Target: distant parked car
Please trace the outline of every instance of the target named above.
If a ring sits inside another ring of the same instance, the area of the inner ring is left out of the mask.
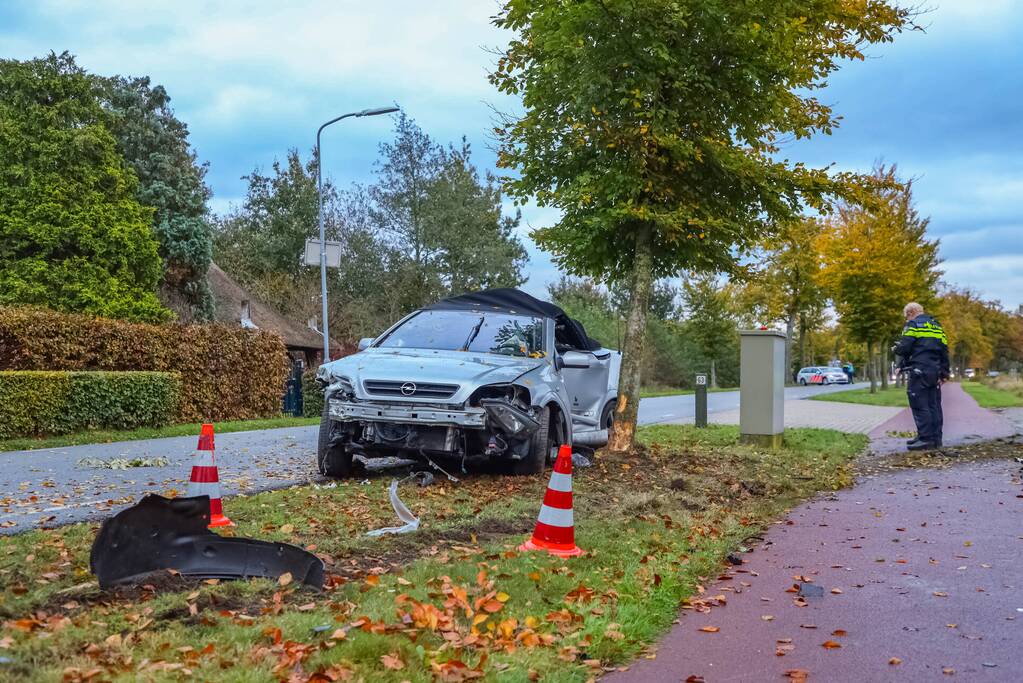
[[[842,368],[834,367],[811,366],[803,368],[797,373],[796,380],[798,384],[804,386],[810,384],[828,385],[829,384],[845,384],[849,383],[849,378]]]
[[[972,378],[976,375],[975,369],[971,368],[966,368],[964,371],[964,376],[967,378]]]
[[[1001,373],[999,371],[991,370],[987,372],[987,377],[992,378],[998,377]]]

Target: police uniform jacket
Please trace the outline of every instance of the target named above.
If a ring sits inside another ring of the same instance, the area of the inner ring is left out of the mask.
[[[950,374],[950,364],[948,350],[948,341],[945,333],[938,321],[926,314],[920,314],[907,323],[898,342],[892,347],[897,359],[898,366],[904,370],[916,370],[942,378],[948,378]]]

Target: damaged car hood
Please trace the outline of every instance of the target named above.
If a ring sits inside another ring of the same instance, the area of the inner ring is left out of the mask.
[[[482,385],[508,383],[546,363],[545,359],[470,352],[414,349],[372,348],[324,365],[320,370],[329,372],[331,383],[345,377],[352,384],[356,397],[367,400],[438,401],[445,403],[460,403],[465,401],[474,390]],[[454,390],[449,396],[445,390],[422,393],[427,387],[449,387]],[[416,391],[401,393],[400,386],[415,383]]]

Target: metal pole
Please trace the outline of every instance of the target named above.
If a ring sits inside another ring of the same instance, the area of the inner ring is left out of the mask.
[[[705,374],[697,374],[695,381],[695,427],[706,427],[708,418],[707,388],[707,382],[708,376]]]
[[[323,363],[330,362],[329,339],[327,282],[326,251],[325,228],[323,214],[322,172],[321,133],[327,127],[348,117],[358,117],[379,115],[399,111],[397,106],[372,109],[365,109],[358,112],[351,112],[332,119],[319,127],[316,138],[317,174],[318,206],[318,216],[320,247],[321,292],[321,315],[323,342]]]

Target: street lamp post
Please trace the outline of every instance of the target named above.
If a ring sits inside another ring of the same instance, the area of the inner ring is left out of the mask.
[[[316,138],[318,206],[318,214],[320,249],[321,291],[323,350],[323,363],[330,361],[328,318],[327,278],[325,229],[323,214],[322,172],[321,133],[327,127],[346,118],[382,115],[399,111],[399,107],[391,106],[348,113],[330,120],[319,127]]]

